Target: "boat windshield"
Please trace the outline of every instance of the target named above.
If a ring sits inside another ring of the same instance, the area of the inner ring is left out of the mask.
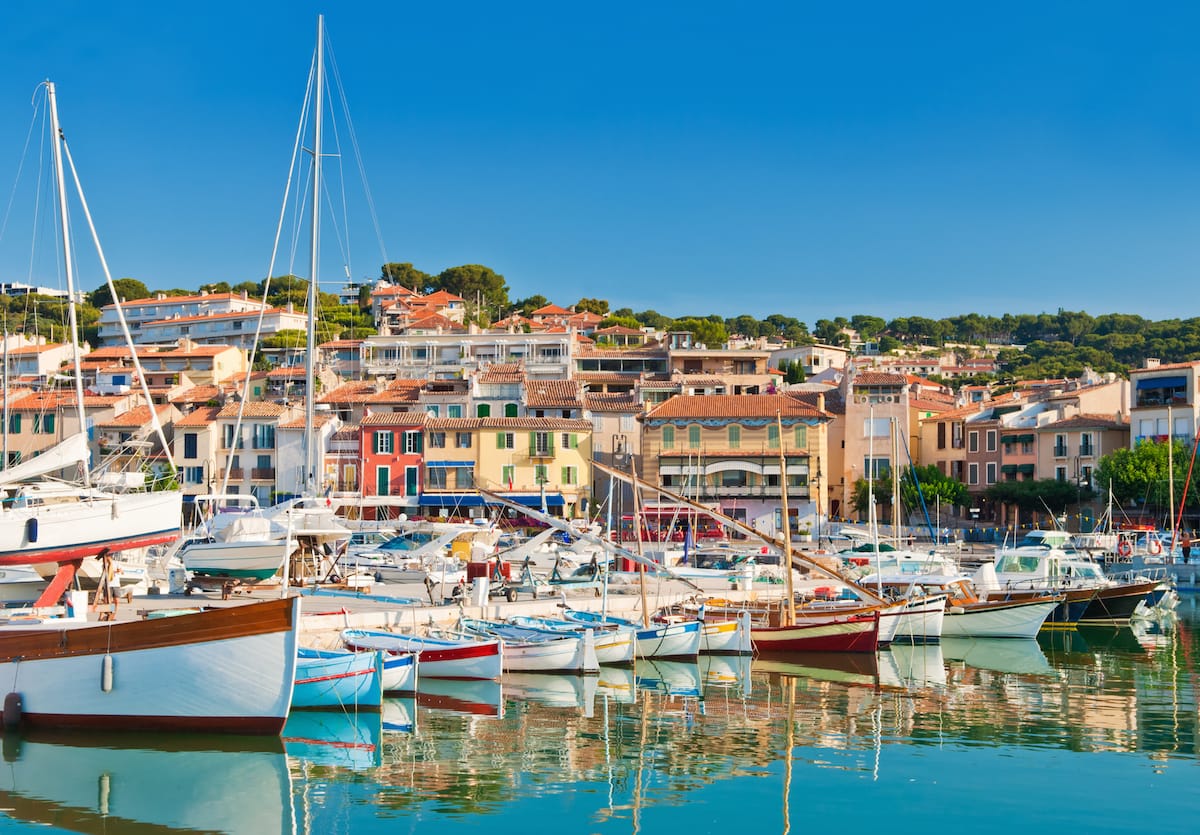
[[[1002,556],[997,559],[995,569],[997,573],[1020,573],[1031,574],[1038,573],[1040,562],[1039,558],[1035,556],[1024,556],[1011,554]]]
[[[396,536],[389,540],[381,546],[381,550],[395,550],[408,551],[415,550],[432,541],[436,537],[432,532],[416,531],[410,531]]]

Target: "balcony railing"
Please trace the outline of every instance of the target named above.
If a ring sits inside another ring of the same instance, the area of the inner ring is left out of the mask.
[[[229,479],[241,480],[245,478],[245,468],[232,468],[229,472]]]
[[[275,476],[275,468],[271,467],[256,467],[251,469],[251,476],[252,480],[274,480]]]
[[[1096,454],[1096,449],[1094,445],[1086,444],[1082,444],[1079,448],[1079,455],[1082,457],[1094,457]]]
[[[1054,457],[1059,458],[1063,458],[1067,457],[1067,447],[1064,445],[1055,445],[1053,449],[1053,453]]]

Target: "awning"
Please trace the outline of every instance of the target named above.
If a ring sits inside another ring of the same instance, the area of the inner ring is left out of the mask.
[[[501,506],[495,502],[485,502],[479,494],[433,494],[425,493],[420,496],[418,504],[423,507],[479,507],[485,504],[489,506]],[[542,501],[541,494],[500,494],[511,501],[533,508],[540,508]],[[545,497],[546,507],[563,507],[565,503],[563,496],[557,493],[547,493]]]
[[[1018,466],[1017,471],[1022,474],[1033,474],[1035,470],[1035,464],[1022,464]]]
[[[1138,379],[1136,388],[1140,390],[1147,389],[1182,388],[1186,387],[1188,379],[1184,376],[1172,376],[1170,377],[1163,377],[1141,378]]]
[[[426,460],[424,463],[427,468],[451,468],[472,467],[476,466],[474,461],[456,461],[434,460]]]
[[[1018,470],[1018,466],[1013,464],[1007,464],[1001,466],[1001,472],[1008,474],[1015,474]]]

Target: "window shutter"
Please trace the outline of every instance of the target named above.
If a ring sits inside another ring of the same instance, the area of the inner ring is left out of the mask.
[[[578,435],[573,432],[570,436],[570,449],[578,449]]]
[[[423,436],[421,433],[417,433],[415,437],[416,445],[416,453],[420,454],[423,453]]]
[[[537,432],[530,432],[529,448],[529,452],[531,456],[535,455],[536,451]]]
[[[497,449],[506,449],[505,438],[505,433],[501,432],[496,434]]]

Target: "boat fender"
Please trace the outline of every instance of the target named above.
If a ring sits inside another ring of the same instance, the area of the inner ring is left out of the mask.
[[[1125,557],[1130,555],[1132,551],[1132,548],[1130,544],[1127,540],[1122,540],[1118,543],[1117,550],[1118,555]]]
[[[21,751],[22,739],[19,732],[11,731],[4,734],[0,746],[2,753],[4,762],[11,763],[21,760]]]
[[[101,683],[101,690],[106,693],[111,692],[113,688],[113,657],[109,654],[105,654],[102,658]]]
[[[951,606],[946,609],[946,614],[964,614],[965,610],[962,606]]]
[[[38,540],[38,519],[35,517],[29,517],[26,522],[26,536],[29,543],[36,543]]]
[[[1149,539],[1148,547],[1150,554],[1157,555],[1162,552],[1162,546],[1157,538]]]
[[[4,698],[3,711],[3,723],[5,728],[15,728],[22,722],[23,703],[23,699],[20,693],[15,692],[11,692]]]

